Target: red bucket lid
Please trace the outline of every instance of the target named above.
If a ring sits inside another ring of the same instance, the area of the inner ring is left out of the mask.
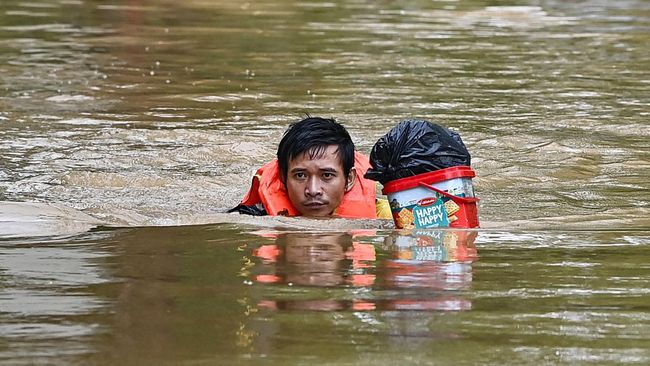
[[[468,166],[457,166],[430,172],[424,173],[413,176],[390,181],[385,184],[382,190],[383,194],[388,194],[400,191],[402,191],[414,188],[418,186],[420,182],[431,184],[438,182],[456,178],[472,178],[476,176],[476,173]]]

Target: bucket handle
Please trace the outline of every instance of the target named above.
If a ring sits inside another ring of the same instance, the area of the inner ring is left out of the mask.
[[[438,193],[449,198],[455,202],[458,203],[475,203],[479,201],[479,198],[473,197],[461,197],[453,195],[447,192],[432,186],[423,182],[418,182],[419,186],[423,187]]]

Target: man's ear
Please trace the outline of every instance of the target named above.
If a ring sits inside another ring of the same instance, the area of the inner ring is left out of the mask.
[[[278,170],[279,178],[280,181],[285,189],[286,189],[286,180],[287,180],[285,175],[284,174],[281,170]]]
[[[346,179],[346,181],[345,192],[346,192],[350,191],[353,187],[356,181],[357,173],[355,167],[352,167]]]

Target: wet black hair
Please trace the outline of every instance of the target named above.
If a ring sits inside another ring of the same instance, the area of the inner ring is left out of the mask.
[[[289,162],[298,156],[303,153],[307,153],[310,159],[321,156],[327,147],[331,145],[337,146],[338,157],[342,163],[344,175],[347,177],[354,165],[354,154],[355,146],[347,130],[333,119],[329,119],[308,116],[308,117],[298,122],[291,124],[285,132],[278,146],[277,155],[280,173],[283,182],[286,183],[288,171]]]

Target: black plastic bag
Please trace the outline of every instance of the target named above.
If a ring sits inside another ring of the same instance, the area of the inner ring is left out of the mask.
[[[455,166],[470,166],[471,158],[459,134],[436,124],[423,120],[406,120],[401,122],[376,142],[371,151],[370,160],[372,166],[363,177],[384,183],[390,181]]]

